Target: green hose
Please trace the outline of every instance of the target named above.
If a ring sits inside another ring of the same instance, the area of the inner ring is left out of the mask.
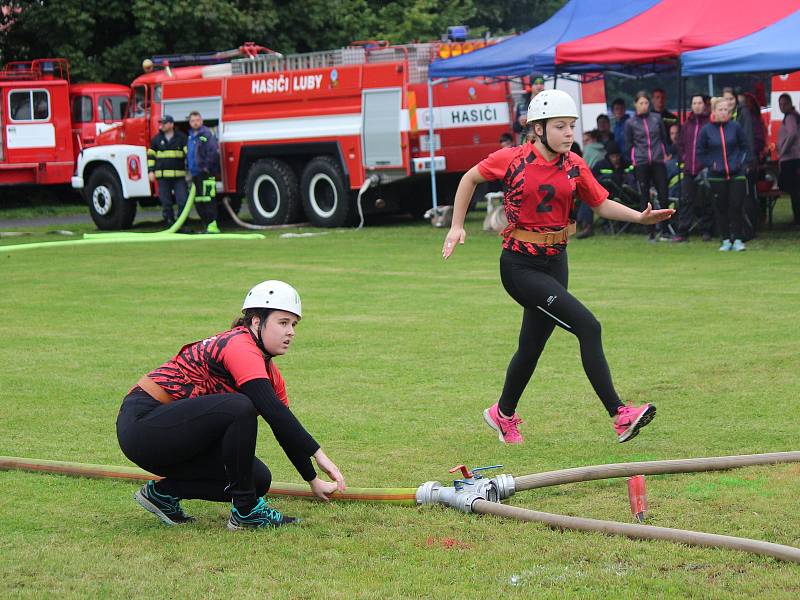
[[[95,478],[141,481],[162,478],[136,467],[100,465],[71,462],[0,456],[0,470],[17,470]],[[333,500],[364,501],[406,505],[416,505],[416,488],[348,488],[344,493],[336,492],[330,496]],[[282,482],[272,482],[269,491],[269,495],[315,498],[308,485]]]
[[[195,192],[194,184],[192,185],[186,205],[176,221],[169,229],[151,233],[133,232],[91,233],[84,234],[83,239],[54,242],[41,242],[25,244],[16,244],[0,246],[0,252],[9,252],[30,249],[51,247],[132,242],[136,243],[151,242],[186,241],[225,240],[246,240],[265,239],[264,235],[256,233],[231,234],[191,235],[177,233],[185,223],[194,204]]]
[[[177,234],[188,218],[194,205],[196,190],[194,184],[192,184],[189,193],[186,204],[175,222],[167,229],[161,231],[148,233],[134,232],[95,233],[88,233],[83,235],[83,239],[109,239],[134,237],[143,235],[150,236],[158,236],[172,234]]]

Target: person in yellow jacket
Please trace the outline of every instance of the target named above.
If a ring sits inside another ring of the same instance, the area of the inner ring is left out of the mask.
[[[186,177],[186,163],[187,141],[186,135],[174,127],[174,118],[170,115],[164,115],[160,122],[160,132],[152,138],[148,155],[148,167],[150,182],[157,182],[158,195],[162,206],[162,215],[167,227],[175,222],[175,214],[173,210],[173,200],[178,206],[178,215],[182,212],[187,201],[188,193]]]

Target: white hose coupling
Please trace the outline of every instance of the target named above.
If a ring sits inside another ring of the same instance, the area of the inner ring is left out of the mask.
[[[457,489],[452,486],[446,487],[436,481],[430,481],[419,486],[416,492],[416,500],[418,505],[435,504],[444,504],[465,512],[471,512],[471,506],[475,499],[481,499],[493,502],[499,502],[499,498],[497,488],[493,480],[477,480],[475,484],[462,489]]]
[[[434,504],[438,503],[439,491],[442,487],[440,482],[436,481],[429,481],[419,486],[416,492],[416,501],[418,505]]]
[[[513,476],[506,474],[500,474],[490,480],[494,485],[496,489],[498,497],[497,501],[501,501],[507,499],[515,494],[515,481]]]
[[[453,487],[446,487],[438,489],[438,502],[467,513],[472,512],[472,505],[476,499],[487,499],[472,490],[466,491],[457,490]]]

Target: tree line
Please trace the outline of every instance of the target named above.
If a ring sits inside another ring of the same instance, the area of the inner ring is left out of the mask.
[[[0,57],[3,62],[48,57],[61,57],[69,60],[74,81],[102,81],[128,83],[141,72],[142,59],[156,55],[209,52],[234,48],[246,41],[252,41],[285,54],[337,48],[356,40],[384,39],[397,43],[440,39],[450,25],[469,25],[471,36],[477,37],[488,31],[495,35],[525,31],[549,18],[566,0],[497,0],[490,3],[477,0],[401,0],[393,2],[365,0],[167,0],[155,3],[150,0],[0,0]]]

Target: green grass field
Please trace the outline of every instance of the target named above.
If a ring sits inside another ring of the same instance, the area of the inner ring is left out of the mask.
[[[302,293],[305,315],[292,351],[280,360],[294,410],[354,486],[414,487],[431,479],[446,481],[451,466],[504,463],[503,472],[516,475],[598,463],[798,450],[800,238],[786,228],[784,211],[775,229],[737,255],[718,253],[716,244],[648,245],[640,235],[600,236],[570,244],[571,288],[598,316],[617,388],[626,401],[656,403],[659,417],[630,444],[617,445],[608,420],[583,373],[575,338],[560,330],[554,334],[519,408],[526,444],[504,448],[482,421],[481,410],[496,400],[514,347],[521,313],[499,284],[497,237],[480,232],[480,214],[470,218],[468,241],[447,264],[439,258],[443,231],[401,221],[360,231],[327,231],[319,237],[286,239],[271,231],[264,240],[65,247],[0,254],[0,365],[0,455],[128,465],[116,442],[114,423],[121,398],[140,376],[174,354],[185,343],[225,329],[237,313],[246,290],[261,279],[278,278],[292,282]],[[228,506],[197,501],[183,503],[197,523],[168,529],[132,501],[136,484],[0,471],[0,597],[43,598],[423,598],[439,596],[546,598],[799,598],[800,566],[748,554],[572,532],[460,513],[447,509],[274,499],[277,508],[304,518],[302,526],[283,530],[231,533],[224,529]],[[800,547],[800,464],[648,478],[651,524],[749,537]],[[624,479],[528,491],[511,498],[512,504],[558,513],[631,522]],[[278,481],[300,481],[266,426],[261,426],[258,450]],[[5,243],[54,239],[46,233]]]

